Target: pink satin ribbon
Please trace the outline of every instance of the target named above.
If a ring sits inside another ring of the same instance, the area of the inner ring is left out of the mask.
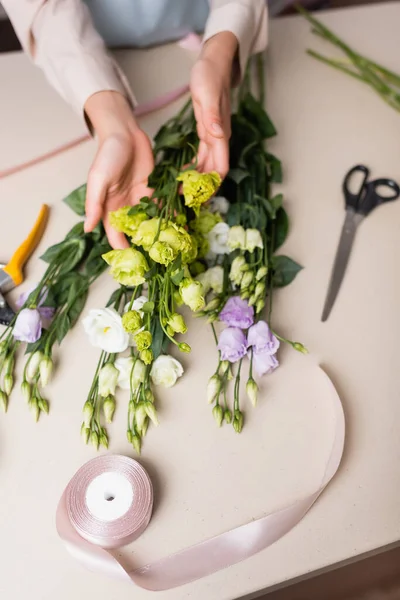
[[[292,529],[305,515],[334,476],[340,464],[344,446],[345,424],[342,406],[338,394],[329,379],[325,374],[328,392],[331,396],[336,425],[333,443],[322,480],[317,490],[289,506],[264,517],[202,542],[140,568],[124,564],[106,548],[115,549],[136,539],[144,529],[150,518],[153,500],[150,481],[144,469],[134,460],[120,456],[108,456],[95,458],[80,469],[68,485],[61,498],[57,511],[56,524],[59,535],[71,553],[89,569],[130,580],[140,587],[155,591],[167,590],[188,583],[239,562],[268,547]],[[91,481],[105,472],[118,473],[127,478],[133,489],[133,501],[126,514],[114,521],[106,522],[93,516],[86,505],[86,492]]]

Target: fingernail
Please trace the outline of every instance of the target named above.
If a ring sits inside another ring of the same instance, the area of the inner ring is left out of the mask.
[[[216,122],[212,123],[212,126],[211,126],[214,133],[219,136],[223,136],[223,131],[221,126]]]

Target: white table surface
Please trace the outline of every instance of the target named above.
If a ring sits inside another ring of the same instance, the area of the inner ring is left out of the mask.
[[[309,25],[296,16],[272,22],[268,60],[268,108],[280,134],[269,146],[283,159],[285,196],[292,227],[284,250],[306,267],[292,285],[276,295],[275,324],[282,333],[305,342],[313,353],[308,360],[286,349],[281,355],[283,367],[265,381],[257,411],[248,410],[248,424],[241,436],[234,436],[230,428],[215,429],[203,391],[216,359],[211,333],[195,320],[187,341],[197,339],[193,355],[183,358],[187,373],[176,388],[158,394],[161,426],[146,437],[142,461],[153,478],[157,498],[155,516],[143,537],[127,551],[137,566],[272,511],[317,488],[332,440],[333,422],[314,362],[323,364],[341,393],[347,420],[347,438],[344,458],[338,475],[303,521],[283,539],[249,560],[187,586],[156,595],[164,600],[231,600],[260,594],[267,589],[398,542],[400,535],[400,430],[399,327],[400,202],[382,208],[364,222],[358,234],[345,282],[329,322],[322,324],[320,318],[331,266],[344,215],[341,185],[345,171],[358,162],[370,165],[373,175],[400,178],[400,116],[362,85],[313,61],[303,53],[307,45],[330,52],[330,48],[311,35]],[[52,413],[35,425],[17,390],[13,395],[8,415],[0,415],[0,597],[12,600],[28,597],[34,600],[82,598],[148,600],[153,594],[88,572],[67,555],[55,532],[54,516],[58,498],[74,471],[94,454],[80,442],[80,413],[97,359],[97,351],[89,346],[78,324],[58,352],[58,373],[48,392]],[[0,55],[0,169],[31,158],[83,133],[82,124],[47,85],[42,75],[20,54]],[[96,146],[91,141],[59,157],[0,182],[0,259],[6,259],[27,231],[43,201],[52,205],[51,221],[41,245],[28,267],[24,290],[41,276],[45,266],[36,258],[50,244],[60,240],[76,218],[59,200],[84,181]],[[356,48],[400,72],[398,40],[399,3],[326,13],[322,18]],[[117,54],[142,102],[188,81],[192,55],[176,46],[146,51]],[[111,451],[132,455],[124,436],[126,397],[121,398],[111,433]],[[114,285],[106,274],[93,290],[86,308],[103,305]],[[142,121],[150,135],[178,108],[177,104]]]

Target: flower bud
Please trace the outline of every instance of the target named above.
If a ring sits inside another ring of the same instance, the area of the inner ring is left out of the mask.
[[[218,320],[218,314],[216,313],[212,313],[214,314],[210,314],[207,319],[207,323],[212,323]]]
[[[293,342],[292,345],[293,348],[297,351],[303,354],[308,354],[308,350],[304,345],[299,342]]]
[[[129,428],[126,432],[127,441],[131,444],[132,444],[132,439],[133,435],[131,430]]]
[[[254,275],[253,271],[249,271],[251,270],[245,272],[241,281],[240,286],[241,290],[243,290],[250,286],[251,284],[254,280]]]
[[[145,406],[145,410],[147,415],[155,426],[159,424],[157,412],[155,407],[153,403],[152,402],[146,401]]]
[[[29,402],[29,407],[34,417],[36,423],[39,419],[40,415],[40,409],[38,405],[38,400],[34,395]]]
[[[15,363],[15,360],[13,355],[9,355],[5,360],[3,369],[4,368],[7,374],[11,374],[13,371]]]
[[[243,414],[240,410],[236,410],[234,414],[233,425],[234,430],[238,433],[242,431],[244,420]]]
[[[268,273],[268,268],[265,266],[258,268],[256,275],[256,280],[259,281],[264,278],[265,278]]]
[[[153,353],[151,349],[146,349],[142,351],[141,351],[139,357],[140,355],[140,358],[145,365],[150,365],[153,360]]]
[[[220,362],[219,373],[222,377],[230,367],[230,365],[229,361],[225,360]]]
[[[265,305],[265,301],[264,298],[261,298],[257,301],[256,306],[256,314],[259,314],[263,309]]]
[[[0,390],[0,407],[6,414],[8,407],[8,397],[6,393],[2,390]]]
[[[32,392],[30,384],[29,385],[28,381],[24,380],[21,385],[21,392],[24,399],[28,402],[30,401]]]
[[[98,388],[100,396],[105,397],[115,394],[116,387],[118,382],[119,372],[112,362],[107,362],[100,371],[98,381]]]
[[[148,429],[149,423],[149,419],[146,415],[146,417],[141,428],[140,432],[142,439],[146,434]]]
[[[191,352],[191,348],[187,343],[183,342],[181,343],[179,343],[178,347],[180,351],[185,353],[189,353]]]
[[[85,444],[88,444],[89,439],[90,435],[90,429],[86,427],[85,423],[83,422],[82,421],[81,430],[81,436]]]
[[[216,298],[214,298],[205,306],[204,311],[212,311],[218,309],[220,305],[220,300],[217,296]]]
[[[257,403],[258,391],[258,387],[256,382],[251,378],[249,378],[246,385],[246,392],[253,406],[255,407]]]
[[[216,422],[218,427],[221,427],[224,419],[224,412],[222,408],[218,403],[217,405],[215,405],[212,411],[213,416]]]
[[[136,452],[140,455],[141,451],[141,439],[139,435],[136,434],[132,436],[132,445]]]
[[[85,422],[86,427],[90,427],[92,418],[94,413],[94,407],[92,403],[88,400],[87,400],[84,405],[83,410],[84,424]]]
[[[107,423],[111,423],[112,422],[116,406],[115,398],[111,395],[108,395],[103,404],[103,410],[105,417],[105,419]]]
[[[8,395],[11,393],[14,383],[13,376],[10,374],[6,374],[4,378],[4,390],[7,396]]]
[[[232,422],[232,413],[229,409],[225,409],[224,414],[224,419],[228,425],[229,424]]]
[[[97,450],[98,450],[99,444],[99,437],[96,431],[92,431],[90,436],[90,440],[93,447]]]
[[[170,318],[168,322],[169,327],[171,328],[174,333],[180,333],[184,334],[187,330],[187,326],[183,317],[183,316],[178,313],[173,313]]]
[[[166,330],[167,334],[171,337],[174,337],[175,333],[176,333],[173,328],[169,326],[171,325],[167,325]]]
[[[39,409],[47,414],[49,413],[49,405],[48,401],[41,397],[38,399],[38,403]]]
[[[129,419],[131,419],[135,413],[136,409],[136,408],[135,404],[133,400],[130,400],[128,406],[128,415]]]
[[[255,296],[258,298],[263,297],[261,296],[265,295],[265,284],[262,282],[258,282],[255,289]]]
[[[245,291],[241,292],[240,296],[241,298],[241,299],[245,300],[249,298],[250,296],[251,295],[249,290],[247,288]]]
[[[220,377],[216,374],[214,374],[209,380],[207,387],[207,401],[208,403],[212,403],[219,394],[221,386],[221,381]]]
[[[136,409],[135,416],[136,423],[138,430],[141,430],[147,415],[145,407],[145,403],[141,402],[139,402]]]
[[[49,356],[45,356],[41,361],[39,367],[40,376],[40,380],[42,387],[44,387],[49,383],[53,369],[53,364],[52,360]]]
[[[103,430],[100,435],[99,440],[99,444],[107,449],[108,449],[109,442],[108,437],[105,431]]]
[[[256,303],[257,299],[255,295],[256,294],[251,294],[253,295],[249,298],[248,302],[249,306],[253,306]]]
[[[40,364],[43,358],[43,356],[42,352],[38,351],[37,351],[30,357],[26,372],[27,377],[28,381],[32,381],[33,379],[36,375],[39,369]]]
[[[125,331],[131,334],[135,334],[142,326],[142,319],[138,311],[134,310],[128,310],[122,317],[122,324]]]

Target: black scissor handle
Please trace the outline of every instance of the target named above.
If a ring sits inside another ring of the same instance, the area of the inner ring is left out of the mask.
[[[381,178],[372,181],[366,184],[365,196],[361,200],[358,207],[357,212],[365,216],[369,214],[373,209],[387,202],[396,200],[400,195],[400,186],[393,180],[385,178]],[[378,190],[383,190],[383,188],[389,193],[384,195]]]
[[[367,180],[370,174],[370,170],[364,165],[357,165],[350,169],[347,173],[343,182],[343,193],[345,198],[346,208],[353,208],[357,212],[363,196],[365,191]],[[360,173],[363,175],[361,183],[357,192],[355,193],[351,191],[350,186],[351,182],[355,179],[355,175]]]

